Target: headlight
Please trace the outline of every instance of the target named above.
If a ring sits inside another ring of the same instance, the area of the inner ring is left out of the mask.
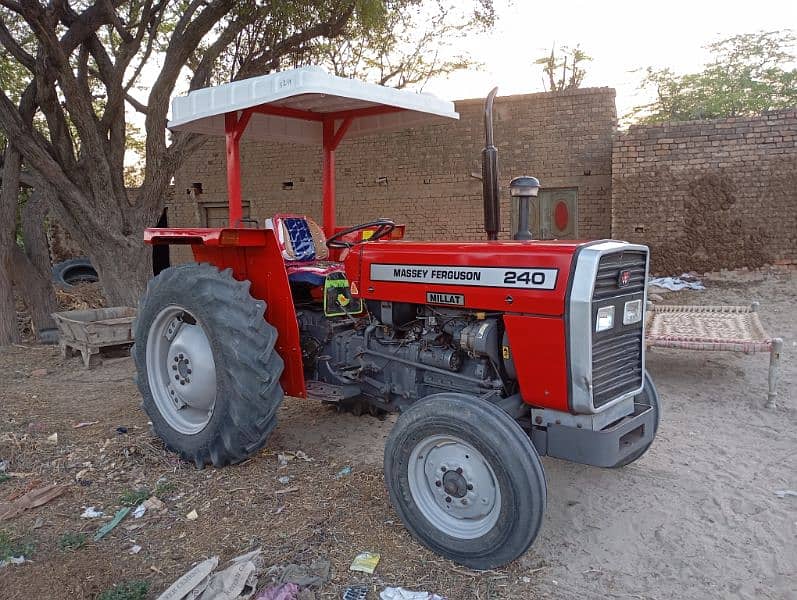
[[[623,317],[623,325],[628,325],[639,322],[642,318],[642,299],[638,299],[632,301],[626,302],[624,306]]]
[[[612,328],[614,324],[614,313],[615,311],[614,306],[606,306],[598,309],[596,323],[596,332],[601,332]]]

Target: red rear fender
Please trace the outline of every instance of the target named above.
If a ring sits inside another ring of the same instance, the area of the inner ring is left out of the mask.
[[[286,394],[301,397],[306,395],[297,320],[284,262],[273,231],[265,229],[242,229],[220,228],[173,229],[153,228],[145,230],[145,242],[151,244],[191,244],[195,261],[212,264],[221,269],[231,269],[235,278],[240,281],[251,281],[250,294],[255,298],[263,300],[267,303],[266,319],[278,332],[276,347],[285,364],[282,376],[280,381]]]

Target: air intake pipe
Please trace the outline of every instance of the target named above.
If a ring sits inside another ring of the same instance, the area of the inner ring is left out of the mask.
[[[485,100],[484,119],[486,143],[482,153],[482,172],[484,215],[484,227],[488,240],[497,240],[501,225],[500,216],[500,203],[498,178],[497,151],[493,139],[493,104],[498,88],[494,87]]]
[[[511,180],[509,186],[510,192],[510,196],[518,198],[518,216],[517,231],[513,234],[513,239],[518,240],[530,240],[534,238],[530,230],[530,204],[534,198],[537,198],[540,188],[540,183],[537,178],[529,176],[520,176]]]

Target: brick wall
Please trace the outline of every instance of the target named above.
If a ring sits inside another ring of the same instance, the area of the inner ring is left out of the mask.
[[[612,235],[616,238],[647,243],[652,247],[653,270],[671,274],[691,270],[702,271],[768,264],[797,263],[797,110],[770,112],[760,117],[672,123],[649,126],[634,126],[615,138],[613,152],[612,187]]]
[[[385,216],[406,224],[408,239],[484,239],[481,180],[471,175],[481,173],[480,154],[484,143],[483,120],[483,99],[457,101],[458,121],[342,142],[337,152],[337,224],[352,225]],[[583,238],[610,236],[611,141],[616,122],[614,89],[598,88],[567,92],[498,97],[495,106],[495,139],[498,147],[504,236],[509,230],[508,194],[505,186],[512,177],[523,174],[536,175],[546,188],[578,188],[578,235]],[[321,148],[272,143],[243,142],[241,148],[243,201],[249,203],[251,216],[261,221],[276,212],[306,213],[321,222]],[[198,225],[199,215],[192,196],[184,194],[194,181],[203,184],[202,203],[226,202],[225,159],[223,138],[211,138],[206,145],[187,159],[175,178],[177,194],[170,211],[170,226]],[[293,189],[282,189],[290,181]]]

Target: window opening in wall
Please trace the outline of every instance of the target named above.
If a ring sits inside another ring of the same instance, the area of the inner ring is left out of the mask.
[[[200,227],[219,228],[228,226],[229,208],[226,202],[209,202],[199,204]],[[244,220],[250,218],[250,207],[248,203],[244,202],[242,206],[242,214]]]

